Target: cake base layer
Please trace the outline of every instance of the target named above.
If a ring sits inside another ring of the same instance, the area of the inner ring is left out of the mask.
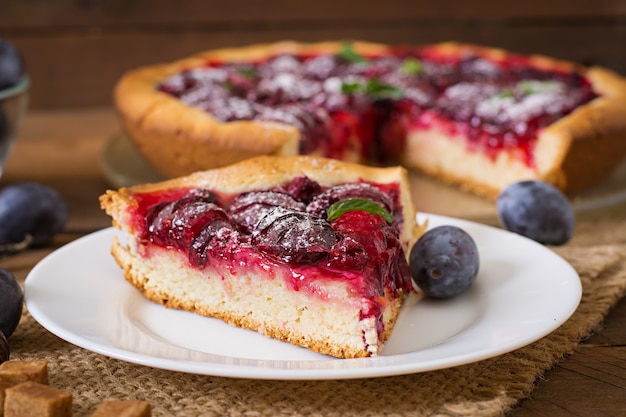
[[[123,269],[125,278],[150,300],[168,307],[219,319],[234,326],[259,332],[264,335],[321,353],[340,358],[352,358],[374,356],[380,354],[384,341],[390,336],[404,297],[389,299],[383,314],[384,335],[379,341],[376,318],[372,317],[362,317],[362,304],[349,295],[349,287],[337,281],[332,286],[325,282],[324,293],[312,296],[310,291],[295,290],[289,286],[289,271],[281,271],[279,267],[272,270],[262,266],[243,265],[237,266],[215,263],[203,270],[190,268],[184,255],[155,246],[145,247],[138,246],[131,238],[126,246],[115,240],[112,247],[112,253],[119,266]],[[149,256],[141,255],[148,252]]]

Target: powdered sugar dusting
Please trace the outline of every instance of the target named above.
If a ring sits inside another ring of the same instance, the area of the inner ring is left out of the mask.
[[[502,115],[504,111],[509,110],[515,103],[513,96],[508,96],[495,94],[478,102],[474,112],[477,116],[487,120],[497,120]]]
[[[301,68],[301,64],[299,60],[295,57],[287,54],[283,54],[270,61],[268,66],[271,68],[273,74],[279,73],[294,72],[298,72]]]
[[[303,203],[297,201],[288,194],[270,191],[261,191],[259,192],[251,192],[239,195],[231,203],[228,209],[229,214],[234,218],[236,222],[249,231],[255,228],[263,217],[275,207],[283,207],[290,210],[297,211],[304,211],[305,207]]]
[[[324,256],[337,241],[338,237],[327,222],[303,212],[287,209],[283,207],[274,207],[265,213],[256,225],[252,234],[253,240],[257,247],[263,251],[277,256],[287,261],[302,262],[309,262]]]
[[[562,110],[564,102],[561,97],[557,94],[546,92],[544,93],[536,93],[525,97],[518,101],[505,106],[504,111],[501,118],[502,122],[509,122],[514,120],[525,121],[529,120],[543,113],[552,114],[558,113]]]

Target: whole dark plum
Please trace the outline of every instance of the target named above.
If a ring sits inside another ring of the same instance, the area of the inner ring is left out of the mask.
[[[11,87],[17,84],[24,74],[24,63],[21,55],[17,48],[11,43],[4,39],[0,39],[0,90]]]
[[[0,268],[0,331],[8,339],[13,333],[20,321],[23,307],[23,292],[18,282],[12,273],[4,268]]]
[[[30,238],[28,245],[33,247],[45,245],[59,232],[63,229],[68,218],[68,209],[64,201],[56,191],[49,187],[38,183],[29,182],[10,185],[0,190],[0,244],[20,243]]]
[[[540,181],[529,180],[510,184],[499,193],[496,203],[499,219],[503,227],[510,231],[527,237],[540,243],[548,245],[561,245],[569,241],[574,232],[575,218],[572,206],[566,196],[554,186]]]
[[[413,247],[410,254],[410,269],[413,280],[424,293],[432,298],[445,299],[454,297],[461,294],[469,289],[477,278],[480,263],[478,249],[472,237],[464,230],[455,226],[445,225],[436,227],[426,232],[416,243]]]

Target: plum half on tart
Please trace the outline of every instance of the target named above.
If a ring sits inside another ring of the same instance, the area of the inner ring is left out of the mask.
[[[174,62],[135,69],[124,75],[117,84],[114,98],[124,129],[145,159],[166,178],[225,165],[254,156],[308,154],[377,165],[392,165],[398,163],[485,196],[495,196],[503,186],[521,179],[546,180],[570,194],[591,186],[610,174],[626,153],[626,79],[602,67],[584,67],[542,56],[524,56],[497,49],[457,43],[444,43],[418,47],[403,47],[361,42],[329,42],[309,44],[282,42],[209,51]]]
[[[128,234],[128,243],[113,242],[112,253],[128,281],[141,290],[148,299],[171,308],[191,311],[322,353],[342,358],[366,357],[380,354],[384,342],[390,335],[405,297],[416,290],[413,286],[407,262],[410,248],[424,230],[417,224],[405,169],[401,167],[371,167],[325,158],[307,156],[277,157],[266,156],[161,182],[107,191],[100,199],[102,208],[112,217],[115,226]]]

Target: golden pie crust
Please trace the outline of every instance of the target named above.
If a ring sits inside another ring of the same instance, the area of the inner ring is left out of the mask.
[[[390,167],[374,167],[326,158],[309,156],[299,156],[279,157],[263,156],[248,159],[225,167],[203,171],[198,171],[186,176],[178,177],[160,182],[143,184],[117,190],[108,190],[100,199],[101,206],[114,220],[114,225],[132,233],[128,227],[134,223],[127,218],[130,214],[125,210],[132,201],[132,195],[139,193],[147,193],[179,188],[203,188],[227,195],[235,195],[254,190],[270,190],[288,182],[296,177],[305,175],[325,188],[340,184],[363,181],[381,184],[398,184],[402,215],[405,220],[401,226],[400,237],[407,251],[424,231],[424,226],[418,226],[415,221],[416,214],[410,191],[410,186],[406,169],[400,166]]]
[[[501,188],[511,182],[523,179],[537,179],[547,181],[572,194],[591,186],[604,178],[624,159],[626,148],[626,79],[603,67],[586,67],[540,55],[531,55],[528,60],[537,68],[580,73],[589,80],[599,97],[582,106],[541,131],[536,143],[535,155],[536,167],[530,168],[515,155],[515,151],[502,152],[495,160],[478,152],[468,152],[462,138],[448,138],[444,132],[409,132],[406,149],[401,156],[403,164],[481,195],[495,197]],[[337,53],[346,43],[342,41],[305,44],[291,41],[212,50],[173,62],[135,69],[124,75],[116,85],[114,99],[124,129],[139,151],[156,170],[169,179],[196,171],[223,166],[259,155],[297,155],[300,135],[296,128],[279,123],[255,121],[221,122],[205,111],[188,106],[174,97],[154,88],[163,80],[188,68],[199,66],[208,61],[256,61],[281,53],[304,54]],[[508,51],[476,45],[448,42],[422,47],[438,54],[455,56],[472,54],[498,61],[510,55]],[[368,55],[383,55],[391,49],[388,45],[364,42],[350,42],[356,53]]]

